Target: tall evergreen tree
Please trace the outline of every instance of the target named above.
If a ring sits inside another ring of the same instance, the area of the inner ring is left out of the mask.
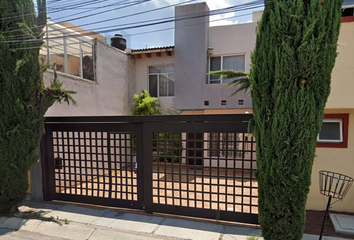
[[[45,87],[43,83],[43,72],[45,68],[39,62],[39,49],[43,42],[41,38],[41,31],[46,19],[45,12],[46,0],[38,0],[39,16],[36,17],[33,0],[0,0],[0,212],[9,212],[17,210],[17,205],[25,198],[28,187],[28,181],[27,174],[31,165],[39,159],[39,147],[41,138],[44,132],[44,115],[46,111],[54,102],[63,100],[67,102],[73,101],[70,94],[74,92],[62,90],[60,82],[55,77],[50,87]]]
[[[342,0],[265,0],[265,9],[258,27],[255,51],[252,55],[252,67],[250,73],[251,96],[253,101],[254,120],[250,125],[256,139],[257,149],[257,178],[259,186],[259,220],[264,238],[268,240],[300,240],[303,234],[305,215],[305,207],[311,181],[311,175],[316,146],[316,138],[320,130],[323,118],[325,105],[330,92],[331,73],[335,63],[337,43],[341,19],[341,10]]]

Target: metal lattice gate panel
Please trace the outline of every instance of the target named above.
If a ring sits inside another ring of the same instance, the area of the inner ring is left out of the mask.
[[[205,132],[196,132],[196,128],[203,126],[203,123],[193,124],[176,125],[179,131],[168,132],[167,129],[174,129],[173,123],[168,123],[165,128],[163,124],[157,126],[151,125],[152,147],[151,155],[152,167],[152,187],[153,211],[212,218],[234,220],[239,216],[246,222],[257,222],[258,214],[258,185],[255,177],[256,165],[255,139],[250,134],[246,133],[247,125],[242,129],[239,124],[236,128],[234,124],[229,126],[205,125]],[[214,129],[208,132],[210,128]]]
[[[49,138],[52,138],[52,155],[54,160],[53,165],[54,175],[53,184],[54,190],[53,194],[55,199],[61,200],[78,201],[101,204],[108,200],[110,202],[115,201],[115,206],[126,206],[138,208],[142,208],[142,204],[138,197],[138,178],[136,168],[137,165],[136,160],[136,134],[132,132],[122,132],[100,131],[95,130],[88,131],[80,130],[80,127],[72,131],[68,130],[69,126],[61,126],[62,130],[57,130],[53,129]]]
[[[258,185],[255,177],[256,165],[255,140],[247,131],[248,121],[251,117],[247,115],[220,116],[179,116],[133,117],[75,118],[50,118],[46,125],[46,134],[42,142],[43,156],[44,194],[46,200],[62,200],[139,209],[143,209],[147,212],[159,212],[250,223],[258,223]]]

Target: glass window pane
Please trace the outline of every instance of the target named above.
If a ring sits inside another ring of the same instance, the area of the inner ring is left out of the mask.
[[[173,73],[174,71],[174,65],[165,65],[163,66],[159,66],[160,71],[163,73]]]
[[[323,122],[321,130],[319,134],[319,140],[337,140],[337,141],[341,140],[341,131],[340,122]]]
[[[223,57],[223,69],[226,70],[245,71],[245,56],[243,55],[240,55],[236,56],[227,56]],[[229,83],[233,81],[235,79],[227,79],[223,80],[223,83]]]
[[[94,71],[93,60],[93,53],[92,55],[93,49],[91,48],[93,48],[91,44],[84,42],[81,43],[82,53],[82,64],[83,78],[90,80],[94,80],[94,74],[93,69]]]
[[[221,70],[221,57],[214,57],[210,58],[210,71],[214,71]],[[210,76],[210,83],[219,83],[219,81],[218,81],[220,77],[220,75],[215,75],[217,76]]]
[[[44,63],[47,63],[48,59],[47,61],[47,50],[46,41],[45,44],[42,45],[40,50],[39,61],[42,62],[42,59]]]
[[[160,73],[161,72],[159,68],[157,67],[149,67],[149,73]]]
[[[59,72],[65,72],[64,65],[65,67],[64,54],[64,41],[63,34],[60,32],[50,28],[49,33],[49,45],[50,47],[49,52],[50,50],[49,56],[51,67],[52,68]]]
[[[155,66],[149,67],[149,73],[173,73],[174,71],[174,65],[164,65],[162,66]]]
[[[164,96],[168,96],[168,89],[169,81],[167,77],[167,76],[160,74],[159,77],[159,95],[160,97]]]
[[[150,75],[149,78],[149,92],[152,97],[158,97],[157,94],[157,75]]]
[[[174,65],[164,65],[162,66],[153,66],[149,67],[149,71],[150,77],[151,80],[151,76],[155,76],[158,81],[158,88],[156,84],[156,97],[173,96],[174,96]],[[155,94],[155,89],[151,89],[150,94]],[[149,87],[151,87],[153,86],[151,86],[152,82]]]
[[[80,53],[80,42],[78,39],[67,37],[66,43],[67,41],[67,52],[68,70],[68,74],[69,74],[81,77],[81,72]]]
[[[174,74],[170,74],[168,75],[169,79],[169,85],[168,92],[168,96],[174,96]]]
[[[235,56],[227,56],[223,57],[223,69],[226,70],[232,70],[241,71],[245,71],[245,56],[243,55],[239,55]]]

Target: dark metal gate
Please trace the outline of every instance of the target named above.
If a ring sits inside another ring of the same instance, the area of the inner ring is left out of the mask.
[[[254,175],[256,169],[255,140],[247,131],[248,122],[252,115],[206,115],[184,116],[175,116],[75,117],[47,118],[45,135],[42,145],[45,200],[63,200],[130,208],[143,209],[147,212],[159,212],[250,223],[258,223],[258,185]]]

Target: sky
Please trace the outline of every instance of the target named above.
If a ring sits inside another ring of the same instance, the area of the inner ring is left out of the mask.
[[[174,23],[170,22],[158,24],[151,26],[138,27],[139,25],[153,23],[159,21],[171,20],[174,16],[174,5],[202,2],[205,1],[211,10],[215,10],[252,2],[256,0],[47,0],[47,9],[49,19],[54,22],[70,22],[86,30],[98,32],[109,39],[116,34],[122,34],[127,40],[127,47],[137,49],[155,47],[170,46],[174,45]],[[220,15],[212,15],[210,18],[210,26],[226,25],[243,23],[252,21],[252,11],[263,10],[263,6],[246,10],[225,13]]]

